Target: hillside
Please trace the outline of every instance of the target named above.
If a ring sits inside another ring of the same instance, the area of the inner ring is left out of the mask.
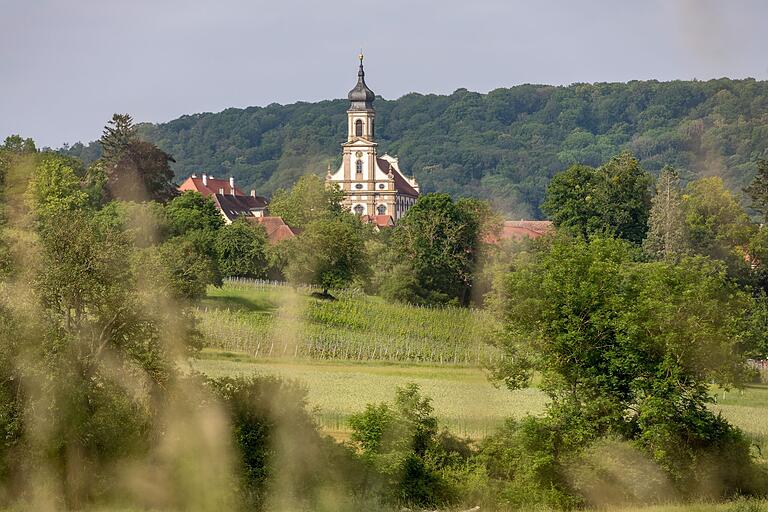
[[[707,81],[634,81],[627,83],[574,84],[570,86],[522,85],[481,94],[460,89],[448,96],[409,94],[396,100],[376,99],[378,136],[381,151],[400,156],[401,166],[420,181],[423,191],[437,191],[488,198],[513,217],[537,217],[546,184],[552,175],[575,162],[597,165],[624,148],[633,152],[648,170],[657,172],[666,164],[677,166],[684,178],[718,174],[737,192],[751,180],[755,158],[768,155],[768,81],[719,79]],[[205,171],[215,175],[234,175],[241,185],[253,185],[266,196],[308,172],[324,173],[328,163],[340,163],[340,142],[345,138],[347,100],[245,108],[190,115],[162,124],[141,126],[141,135],[175,156],[177,177]],[[98,144],[76,144],[66,151],[87,161],[98,157]]]

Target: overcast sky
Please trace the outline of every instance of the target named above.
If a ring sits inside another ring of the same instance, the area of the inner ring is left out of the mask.
[[[721,77],[768,79],[768,2],[761,0],[465,0],[344,0],[209,0],[0,0],[0,139],[13,132],[34,138],[39,146],[94,140],[113,112],[130,112],[137,121],[163,122],[185,114],[249,106],[344,97],[356,80],[356,54],[364,48],[368,85],[378,94],[391,100],[409,92],[450,93],[460,87],[482,92],[523,83],[569,84],[575,82],[624,81],[635,79],[705,79]]]

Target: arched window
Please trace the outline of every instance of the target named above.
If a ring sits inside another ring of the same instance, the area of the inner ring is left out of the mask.
[[[370,128],[371,133],[371,137],[373,137],[375,134],[374,130],[375,128],[374,120],[372,118],[370,122],[371,123]]]
[[[355,122],[355,135],[359,137],[363,137],[363,121],[359,119]]]
[[[357,160],[356,163],[356,172],[358,173],[362,173],[363,171],[363,164],[362,160]]]
[[[385,215],[387,209],[385,205],[382,204],[377,207],[377,211],[379,215]]]
[[[356,215],[362,215],[364,212],[364,208],[362,205],[358,204],[353,209]]]

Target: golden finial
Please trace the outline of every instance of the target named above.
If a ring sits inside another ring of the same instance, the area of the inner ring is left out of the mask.
[[[362,65],[364,57],[363,51],[361,47],[359,58],[361,65]]]

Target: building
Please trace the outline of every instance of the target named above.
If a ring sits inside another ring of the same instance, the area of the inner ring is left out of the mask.
[[[211,197],[228,225],[239,217],[243,217],[250,222],[264,226],[269,241],[273,244],[293,237],[299,232],[285,224],[281,217],[268,216],[267,201],[264,197],[257,196],[254,190],[251,190],[250,195],[245,195],[242,190],[235,186],[234,178],[222,179],[203,174],[199,177],[194,174],[178,187],[180,191],[193,191],[198,192],[204,196]]]
[[[343,158],[340,168],[333,173],[329,165],[326,181],[339,186],[344,192],[344,205],[354,213],[373,221],[380,227],[391,224],[385,217],[392,218],[392,225],[403,216],[410,206],[414,204],[419,195],[419,186],[414,179],[406,177],[399,167],[398,159],[388,155],[378,155],[375,137],[375,110],[373,106],[375,94],[366,84],[364,78],[363,58],[361,54],[357,85],[349,92],[350,107],[347,112],[348,116],[348,140],[342,144]]]
[[[247,217],[247,221],[254,223],[263,225],[267,234],[267,236],[271,244],[275,244],[281,241],[292,238],[299,233],[298,229],[289,227],[280,216],[261,216],[259,217]]]
[[[196,191],[206,197],[211,197],[228,225],[237,217],[262,217],[266,215],[267,201],[264,197],[257,196],[255,190],[251,190],[250,195],[245,195],[242,190],[235,186],[234,178],[223,179],[203,174],[199,178],[195,173],[179,186],[179,191]]]

